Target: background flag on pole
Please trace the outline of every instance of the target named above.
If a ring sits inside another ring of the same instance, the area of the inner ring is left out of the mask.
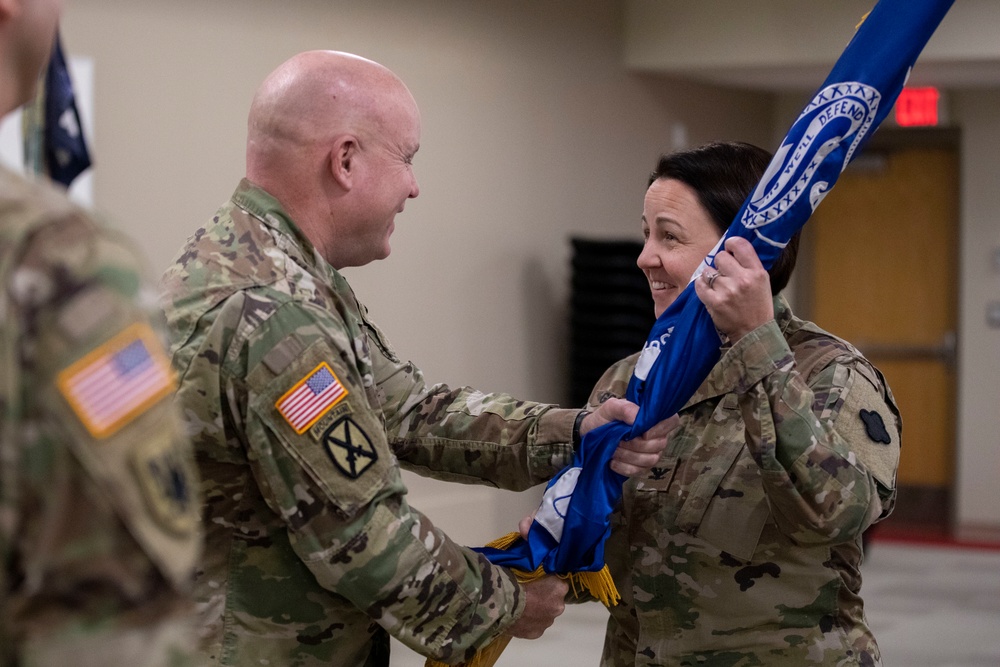
[[[23,130],[25,165],[27,172],[44,175],[68,188],[76,177],[91,166],[91,162],[81,123],[71,79],[61,45],[61,41],[57,33],[48,67],[43,72],[34,100],[25,106],[23,116]]]
[[[749,196],[724,237],[697,269],[691,282],[714,263],[715,255],[729,236],[742,236],[752,243],[766,269],[770,267],[794,233],[803,226],[846,167],[890,111],[922,49],[952,5],[954,0],[880,0],[860,26],[827,78],[787,133],[756,190]],[[573,462],[550,482],[526,540],[519,540],[506,550],[487,548],[479,549],[495,564],[530,572],[541,566],[549,573],[596,571],[602,568],[604,544],[610,530],[608,520],[621,495],[624,478],[611,470],[608,464],[619,440],[637,436],[683,407],[719,360],[719,339],[710,317],[690,284],[653,325],[625,397],[641,406],[633,427],[616,421],[587,433]]]

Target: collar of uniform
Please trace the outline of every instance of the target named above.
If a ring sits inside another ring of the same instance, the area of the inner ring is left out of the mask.
[[[736,390],[742,378],[744,368],[742,364],[726,363],[724,359],[726,355],[734,352],[738,354],[745,341],[739,341],[734,345],[727,344],[722,347],[722,359],[713,367],[706,379],[686,404],[685,408],[705,400],[730,393]],[[773,298],[773,303],[776,325],[787,338],[788,329],[794,319],[789,305],[783,296],[779,295]]]
[[[281,250],[287,253],[304,266],[312,270],[322,270],[326,268],[326,262],[321,258],[308,238],[302,233],[277,199],[263,189],[245,178],[240,181],[231,199],[234,204],[261,221],[278,234],[277,242],[282,246]]]
[[[781,330],[786,333],[794,318],[790,306],[784,297],[780,294],[774,298],[773,303],[776,322]]]
[[[277,199],[262,188],[245,178],[239,183],[231,199],[234,204],[261,221],[266,226],[276,233],[275,240],[280,249],[313,274],[323,279],[338,291],[350,293],[353,299],[353,291],[346,279],[319,254],[312,243],[300,230]]]

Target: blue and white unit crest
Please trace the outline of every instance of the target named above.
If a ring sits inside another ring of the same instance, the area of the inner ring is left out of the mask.
[[[839,146],[850,143],[840,170],[847,166],[857,148],[873,124],[882,96],[876,88],[859,82],[847,82],[830,85],[820,90],[803,111],[785,138],[798,143],[784,143],[779,149],[749,202],[741,221],[746,228],[755,229],[765,226],[785,213],[801,196],[808,193],[813,211],[831,187],[824,181],[811,182],[813,176],[828,154]]]

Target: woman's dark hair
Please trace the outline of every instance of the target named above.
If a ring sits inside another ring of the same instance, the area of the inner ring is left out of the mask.
[[[709,214],[721,235],[725,233],[746,199],[758,184],[772,158],[772,153],[751,144],[736,142],[714,142],[692,149],[661,156],[655,170],[651,173],[648,186],[661,179],[672,179],[680,181],[694,190],[701,204]],[[772,296],[787,286],[796,262],[800,233],[796,232],[769,270]]]

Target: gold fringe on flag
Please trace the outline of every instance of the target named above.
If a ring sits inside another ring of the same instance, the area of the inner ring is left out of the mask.
[[[557,575],[561,578],[567,580],[574,596],[578,598],[588,594],[608,607],[617,605],[621,599],[606,564],[599,572],[584,571]],[[469,661],[458,663],[458,667],[493,667],[499,659],[511,639],[510,635],[503,634],[481,649]],[[540,579],[547,575],[541,566],[533,572],[526,572],[514,569],[513,572],[519,583],[527,583]],[[516,532],[512,532],[487,544],[487,547],[504,550],[510,547],[521,536]],[[450,667],[448,665],[429,658],[425,663],[425,667]]]

